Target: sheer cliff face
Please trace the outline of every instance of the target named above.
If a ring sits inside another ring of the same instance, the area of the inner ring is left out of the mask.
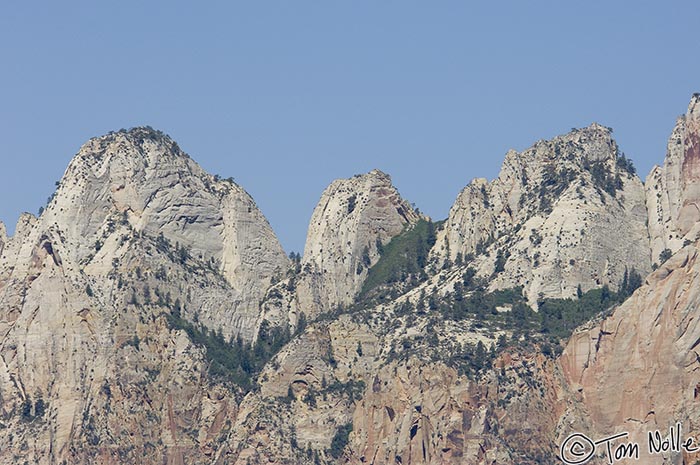
[[[237,185],[208,176],[167,137],[153,130],[140,128],[94,139],[84,145],[69,166],[54,197],[40,218],[25,214],[19,220],[14,237],[0,236],[0,394],[4,424],[14,434],[0,435],[1,463],[13,463],[13,457],[23,457],[43,463],[125,463],[143,458],[146,463],[204,463],[223,453],[222,442],[236,416],[238,390],[227,388],[210,378],[203,350],[172,325],[171,317],[194,321],[232,337],[253,338],[259,314],[258,305],[272,277],[285,271],[288,262],[270,227],[249,196]]]
[[[508,151],[499,176],[492,183],[478,178],[463,189],[452,208],[432,253],[441,261],[474,258],[473,265],[483,277],[493,277],[491,289],[523,285],[531,304],[539,297],[573,297],[579,285],[585,290],[607,284],[614,288],[622,281],[626,266],[643,273],[650,269],[644,186],[622,158],[608,128],[594,124],[548,141],[541,141],[522,153]]]
[[[660,255],[665,249],[674,252],[684,245],[685,240],[694,241],[700,231],[697,225],[700,217],[700,94],[695,94],[691,100],[686,114],[678,119],[668,142],[666,158],[662,167],[655,167],[648,176],[646,182],[647,203],[649,211],[649,228],[651,240],[652,258],[657,264],[661,262]]]

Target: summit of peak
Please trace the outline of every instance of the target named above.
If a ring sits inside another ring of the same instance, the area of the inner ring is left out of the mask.
[[[92,138],[83,144],[69,165],[64,177],[70,180],[93,176],[100,178],[109,172],[111,177],[117,177],[132,181],[145,180],[171,173],[175,175],[195,175],[203,177],[207,174],[186,154],[170,136],[149,126],[141,126],[127,130],[123,129]]]
[[[592,131],[601,132],[612,133],[613,131],[612,127],[605,126],[597,122],[592,122],[592,123],[582,129],[582,130],[587,131]]]
[[[190,158],[187,154],[181,150],[177,143],[168,135],[162,131],[153,128],[149,126],[138,126],[128,130],[124,129],[117,131],[111,131],[101,136],[93,137],[82,146],[78,154],[79,155],[87,153],[100,156],[114,152],[118,152],[126,154],[145,156],[151,152],[158,152],[178,157]]]
[[[379,169],[375,168],[376,169],[373,169],[367,173],[369,175],[383,177],[390,177],[389,174],[386,173]]]
[[[601,124],[597,122],[593,122],[586,126],[579,128],[572,128],[569,132],[556,137],[551,140],[553,142],[572,142],[582,144],[597,141],[602,141],[608,144],[613,143],[613,128]]]
[[[353,176],[348,180],[356,179],[365,180],[372,179],[376,179],[384,181],[391,183],[391,176],[388,174],[376,168],[369,171],[369,172],[357,174]]]
[[[112,139],[120,137],[135,138],[147,138],[151,140],[172,140],[170,136],[162,131],[154,128],[148,125],[140,126],[133,127],[127,130],[123,128],[117,131],[111,131],[101,136],[96,137],[95,139]]]

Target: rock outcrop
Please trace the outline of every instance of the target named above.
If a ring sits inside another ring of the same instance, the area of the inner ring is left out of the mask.
[[[592,437],[620,432],[629,432],[629,440],[643,445],[639,464],[696,463],[700,455],[670,450],[657,454],[648,454],[648,434],[658,430],[664,438],[671,427],[681,423],[683,439],[698,436],[700,420],[696,410],[700,389],[698,341],[700,337],[696,314],[700,305],[700,260],[698,246],[700,223],[697,207],[700,188],[698,140],[700,136],[700,94],[692,97],[687,114],[679,118],[668,142],[668,151],[663,167],[654,167],[648,177],[646,185],[652,258],[658,268],[646,278],[645,284],[607,318],[579,330],[570,339],[560,361],[566,381],[578,394],[576,400],[584,407],[578,416],[587,418],[590,423],[586,432]],[[561,434],[569,434],[572,429],[564,427]]]
[[[556,463],[552,448],[557,421],[566,408],[566,393],[559,388],[560,374],[554,363],[541,356],[523,357],[516,354],[506,354],[497,361],[500,377],[493,373],[475,382],[457,374],[455,370],[439,362],[427,364],[415,359],[407,362],[390,364],[380,369],[355,410],[351,443],[353,455],[349,463],[402,464],[436,464],[459,463],[482,464],[512,464],[531,463],[524,457],[533,458],[539,463]]]
[[[167,260],[153,253],[153,245],[141,238],[122,255],[111,276],[100,278],[85,273],[81,264],[74,262],[58,228],[43,232],[34,244],[25,243],[21,249],[30,255],[19,259],[28,266],[18,267],[0,285],[0,390],[4,431],[12,434],[0,434],[0,463],[20,463],[26,460],[42,464],[67,463],[135,463],[142,460],[148,463],[203,463],[207,454],[221,453],[219,440],[236,417],[237,393],[210,379],[202,348],[194,344],[184,332],[172,328],[166,315],[170,312],[166,282],[156,283],[150,270],[158,270]],[[169,271],[185,290],[181,300],[185,303],[188,285],[174,265]],[[141,279],[137,279],[135,269],[144,269]]]
[[[662,167],[655,166],[648,176],[645,184],[649,214],[649,229],[651,241],[651,256],[653,261],[659,264],[668,258],[669,254],[678,250],[688,241],[694,241],[700,232],[698,225],[700,220],[700,94],[695,94],[691,100],[686,114],[678,118],[667,145],[667,154]]]
[[[352,321],[347,314],[332,323],[319,323],[312,326],[282,350],[260,375],[260,392],[248,395],[241,404],[239,420],[234,426],[235,433],[233,439],[234,448],[241,451],[235,464],[274,462],[283,458],[291,463],[314,463],[314,457],[324,463],[332,463],[336,460],[330,450],[337,431],[352,422],[355,403],[365,392],[365,381],[377,368],[379,345],[376,336],[366,325]]]
[[[0,256],[1,258],[4,247],[7,242],[7,232],[4,223],[0,222]]]
[[[306,319],[350,305],[360,291],[370,269],[380,258],[380,248],[419,220],[420,216],[400,195],[388,175],[378,170],[374,170],[368,173],[334,181],[323,193],[310,221],[304,252],[293,275],[270,289],[263,304],[264,318],[276,325],[290,324],[292,328],[296,327],[302,312]]]
[[[323,193],[310,221],[301,269],[308,271],[309,278],[302,279],[299,285],[299,303],[302,308],[317,307],[322,310],[328,310],[340,305],[349,305],[360,290],[369,269],[379,258],[378,245],[385,244],[392,238],[417,221],[419,217],[391,183],[390,177],[377,169],[369,173],[348,179],[334,181]]]
[[[37,220],[35,216],[29,213],[22,213],[19,218],[15,228],[15,232],[13,236],[9,237],[5,236],[3,249],[0,255],[0,283],[3,279],[7,279],[9,275],[15,267],[20,249],[27,236],[32,230]]]
[[[575,296],[579,285],[584,290],[607,285],[614,289],[622,280],[626,268],[633,268],[642,273],[649,272],[650,265],[644,189],[629,161],[619,151],[609,128],[593,124],[586,128],[577,130],[549,141],[541,141],[521,153],[509,150],[498,178],[491,182],[477,178],[460,193],[438,238],[432,254],[441,262],[470,262],[480,275],[491,280],[491,290],[521,285],[533,306],[539,298],[567,298]]]

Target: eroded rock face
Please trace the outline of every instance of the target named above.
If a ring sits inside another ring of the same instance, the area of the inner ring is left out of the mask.
[[[505,353],[496,362],[497,368],[477,379],[470,379],[440,361],[430,361],[415,356],[393,359],[386,350],[396,335],[377,336],[378,328],[355,322],[345,315],[332,324],[316,324],[285,348],[263,374],[260,392],[248,395],[242,404],[234,438],[235,449],[242,451],[234,464],[263,463],[281,460],[297,464],[318,463],[431,464],[465,463],[493,464],[554,463],[556,431],[561,416],[567,414],[579,421],[557,363],[543,356]],[[352,425],[347,448],[337,458],[332,455],[333,439],[345,425]],[[427,344],[420,339],[414,339],[413,348]]]
[[[392,464],[398,461],[405,464],[454,463],[460,461],[471,463],[512,463],[509,453],[498,448],[488,435],[493,414],[488,403],[481,401],[481,393],[465,379],[459,380],[455,371],[439,364],[424,366],[414,360],[408,364],[390,365],[376,375],[372,387],[357,407],[354,418],[356,427],[353,437],[353,445],[359,458],[355,463],[365,462],[379,464]]]
[[[700,231],[697,224],[700,219],[700,94],[695,94],[691,100],[686,114],[678,119],[668,142],[666,158],[662,167],[654,167],[647,178],[646,183],[647,202],[649,213],[649,227],[653,260],[657,263],[663,262],[662,253],[666,248],[670,252],[674,252],[681,248],[685,242],[696,240]]]
[[[15,230],[15,234],[10,237],[5,236],[3,249],[0,255],[0,283],[3,279],[7,279],[17,264],[17,260],[21,247],[27,236],[32,231],[37,219],[31,213],[22,213],[19,218]]]
[[[15,270],[9,279],[0,284],[0,392],[4,429],[0,437],[0,463],[17,463],[20,458],[42,464],[67,463],[134,463],[140,459],[148,463],[209,463],[208,455],[223,453],[218,439],[227,434],[237,412],[237,393],[209,379],[202,349],[192,343],[184,332],[173,330],[164,315],[171,312],[166,303],[146,302],[146,288],[165,291],[168,283],[154,281],[151,270],[169,262],[148,250],[146,241],[142,239],[121,256],[119,265],[110,276],[99,278],[83,272],[81,265],[73,261],[58,231],[46,231],[33,246],[25,244],[22,249],[31,253],[22,272]],[[128,272],[137,267],[144,270],[140,281]],[[173,277],[182,272],[170,267]]]
[[[365,391],[364,381],[377,369],[379,340],[366,324],[354,321],[346,314],[332,322],[320,322],[313,325],[287,345],[264,370],[260,377],[260,391],[247,395],[241,404],[240,412],[231,441],[235,450],[240,451],[233,463],[239,465],[280,461],[297,464],[316,463],[335,463],[336,459],[330,452],[334,436],[338,429],[352,422],[355,404]]]
[[[689,105],[686,118],[685,151],[682,168],[682,198],[683,200],[679,214],[679,223],[681,228],[681,232],[685,232],[694,226],[700,219],[700,106],[700,94],[695,94]]]
[[[492,373],[476,381],[467,379],[441,363],[426,364],[416,359],[401,363],[388,365],[378,371],[371,386],[355,410],[351,446],[354,454],[349,463],[395,464],[399,461],[404,464],[446,464],[453,463],[488,464],[552,463],[556,461],[552,446],[557,422],[565,410],[567,393],[559,388],[559,372],[555,364],[542,357],[523,357],[516,354],[504,354],[497,362],[501,376]]]
[[[622,280],[626,268],[634,268],[643,274],[650,270],[650,265],[645,200],[643,185],[621,156],[608,128],[595,124],[548,141],[541,141],[522,153],[509,151],[498,177],[490,183],[483,179],[476,179],[460,192],[432,253],[440,262],[471,261],[481,276],[490,278],[492,290],[522,285],[532,305],[541,297],[566,298],[575,296],[579,285],[585,290],[604,285],[616,288]]]

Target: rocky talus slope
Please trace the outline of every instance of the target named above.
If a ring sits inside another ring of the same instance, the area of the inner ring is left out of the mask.
[[[168,137],[147,127],[123,131],[90,140],[72,161],[46,210],[38,217],[24,213],[10,238],[0,223],[0,464],[341,464],[558,464],[559,444],[574,431],[596,438],[626,430],[643,448],[638,464],[694,464],[700,456],[670,452],[649,456],[644,433],[682,422],[685,436],[698,436],[699,280],[700,96],[696,95],[672,132],[664,165],[653,169],[644,185],[606,127],[596,124],[507,155],[498,178],[490,182],[477,178],[461,191],[445,223],[435,223],[414,211],[380,170],[336,181],[325,190],[312,216],[303,256],[286,257],[266,220],[242,187],[206,173]],[[608,463],[600,453],[588,463]]]

